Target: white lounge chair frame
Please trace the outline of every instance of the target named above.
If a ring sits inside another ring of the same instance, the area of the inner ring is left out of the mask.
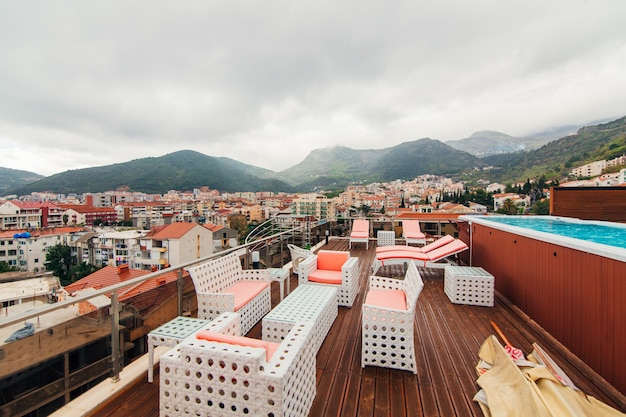
[[[416,304],[424,284],[415,264],[410,263],[405,276],[403,280],[374,276],[370,276],[368,288],[382,290],[402,290],[406,296],[407,310],[402,310],[378,307],[364,303],[362,311],[362,368],[368,365],[406,370],[417,373],[414,340],[414,328]]]
[[[195,336],[187,338],[160,358],[160,417],[189,416],[211,416],[234,415],[307,417],[316,394],[316,358],[310,342],[314,322],[304,322],[295,324],[268,361],[264,349],[196,339]],[[220,324],[206,330],[239,336],[239,313],[226,313],[215,320]],[[224,320],[230,321],[227,326],[222,325]]]
[[[366,249],[368,249],[369,239],[369,229],[370,225],[368,220],[360,219],[355,219],[352,224],[352,227],[349,239],[349,249],[351,249],[352,243],[366,243]]]
[[[421,266],[431,268],[444,268],[448,265],[453,264],[448,258],[453,256],[468,249],[467,245],[459,239],[454,239],[453,241],[428,252],[421,252],[414,249],[416,248],[407,248],[393,252],[387,251],[377,253],[372,265],[372,273],[375,275],[380,267],[384,265],[389,265],[411,263],[419,263]],[[394,255],[401,254],[400,256],[389,256],[393,253]]]
[[[426,238],[425,233],[421,232],[420,225],[419,221],[415,220],[402,220],[403,236],[405,240],[405,244],[408,246],[410,244],[415,244],[426,245]]]
[[[223,292],[238,281],[249,280],[254,280],[271,282],[269,270],[263,269],[243,270],[239,256],[234,252],[227,255],[187,269],[191,276],[194,284],[198,303],[198,318],[207,319],[213,319],[225,312],[234,312],[235,307],[234,302],[235,298],[233,293]],[[241,315],[242,327],[242,333],[246,334],[271,308],[271,284],[238,311]]]

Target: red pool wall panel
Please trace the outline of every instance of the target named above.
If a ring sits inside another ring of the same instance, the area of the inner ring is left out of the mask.
[[[476,224],[460,223],[459,237],[471,246],[464,262],[484,268],[495,277],[495,288],[527,314],[621,392],[626,395],[626,263],[616,260]]]

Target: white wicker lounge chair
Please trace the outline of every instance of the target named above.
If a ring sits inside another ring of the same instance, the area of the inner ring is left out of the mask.
[[[313,322],[296,323],[280,344],[240,336],[238,326],[203,330],[185,340],[161,357],[160,374],[160,417],[189,416],[213,416],[234,415],[307,417],[316,394],[316,363],[315,354],[311,346]],[[239,317],[238,313],[224,313],[232,315]]]
[[[406,370],[416,373],[416,361],[414,343],[414,327],[416,303],[424,285],[420,275],[414,263],[409,263],[404,280],[374,276],[370,276],[369,289],[364,302],[362,312],[362,367],[368,365]]]

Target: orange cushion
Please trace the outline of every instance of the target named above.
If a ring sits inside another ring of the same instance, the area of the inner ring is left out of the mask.
[[[244,346],[264,349],[266,352],[266,362],[270,359],[273,354],[278,348],[280,344],[242,336],[236,336],[205,330],[201,330],[196,335],[197,339],[229,344],[239,346]]]
[[[367,294],[365,304],[378,307],[399,310],[407,310],[406,297],[405,291],[397,290],[370,289]]]
[[[308,275],[308,280],[312,282],[322,283],[326,284],[341,285],[342,283],[342,275],[341,271],[322,270],[318,270],[314,271]]]
[[[224,293],[234,293],[234,309],[237,311],[258,295],[270,285],[270,282],[258,281],[247,281],[243,280],[236,283],[224,291]]]
[[[344,263],[349,259],[350,253],[346,251],[330,251],[320,250],[317,254],[317,266],[318,270],[323,270],[340,271]]]

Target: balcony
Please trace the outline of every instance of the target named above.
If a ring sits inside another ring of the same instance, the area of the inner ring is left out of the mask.
[[[360,291],[353,308],[340,308],[338,316],[317,355],[317,394],[309,416],[342,416],[371,415],[386,417],[401,415],[424,416],[483,416],[482,411],[472,399],[477,390],[475,369],[478,348],[484,339],[494,332],[489,323],[494,320],[501,326],[511,341],[525,352],[531,352],[531,343],[539,342],[583,391],[620,410],[626,410],[626,401],[624,396],[573,355],[536,323],[505,299],[497,297],[494,308],[451,304],[443,291],[443,270],[419,268],[426,285],[419,300],[415,319],[418,366],[417,374],[372,367],[360,368],[360,314],[367,280],[374,255],[374,244],[367,250],[358,246],[350,252],[360,260]],[[113,383],[109,377],[52,415],[60,417],[75,413],[81,407],[80,415],[139,415],[158,416],[159,389],[158,366],[155,383],[147,384],[147,359],[145,354],[124,365],[123,370],[113,367],[110,374],[119,376],[119,380]],[[348,250],[348,239],[334,237],[322,248],[332,250]],[[92,313],[91,322],[106,327],[106,334],[116,334],[111,329],[111,320]],[[398,276],[402,274],[401,265],[381,270],[383,275]],[[272,285],[272,307],[280,302],[279,285]],[[54,393],[47,392],[49,397],[63,398],[64,388],[57,383]],[[249,336],[260,338],[261,328],[260,322],[250,331]],[[289,277],[292,290],[298,286],[297,276],[293,274]],[[37,334],[44,343],[52,335],[40,330]],[[63,326],[54,327],[54,335],[63,335]],[[144,334],[154,327],[140,322]],[[137,328],[129,330],[134,336],[141,337],[142,332]],[[168,271],[163,270],[150,275],[156,277]],[[15,354],[5,349],[5,358]],[[0,403],[0,415],[7,409]],[[168,349],[159,348],[157,356]],[[126,286],[135,286],[136,282],[127,282]],[[109,306],[103,306],[102,311],[108,310]],[[314,231],[312,235],[325,235]],[[111,292],[110,287],[101,292]],[[186,265],[177,265],[174,270]],[[1,329],[6,320],[0,322]],[[35,344],[32,352],[37,353]],[[142,344],[140,338],[136,345]]]

